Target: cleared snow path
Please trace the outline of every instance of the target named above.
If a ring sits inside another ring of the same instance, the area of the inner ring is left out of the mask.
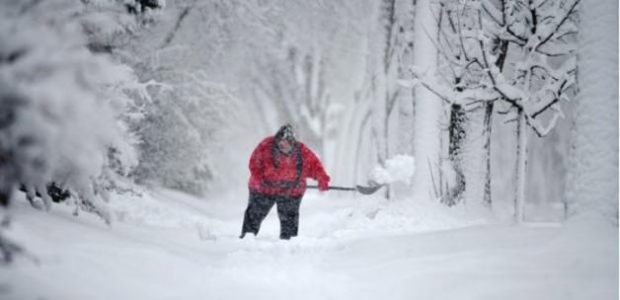
[[[237,240],[245,199],[230,200],[230,204],[210,204],[178,193],[162,192],[152,197],[119,199],[111,205],[118,221],[109,227],[92,215],[82,213],[78,218],[71,215],[72,207],[58,205],[49,213],[37,211],[21,200],[14,206],[15,218],[9,234],[39,259],[38,263],[21,258],[12,266],[0,268],[0,299],[366,299],[618,299],[618,230],[608,225],[585,221],[565,226],[529,226],[477,225],[462,227],[464,221],[454,217],[438,217],[433,209],[418,207],[412,212],[396,204],[377,204],[378,199],[329,198],[309,194],[302,206],[301,237],[288,242],[278,241],[278,225],[274,210],[268,217],[259,238]]]

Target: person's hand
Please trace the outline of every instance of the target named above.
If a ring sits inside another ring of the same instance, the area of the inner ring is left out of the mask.
[[[323,179],[319,181],[318,186],[320,191],[324,192],[328,190],[329,188],[329,179]]]

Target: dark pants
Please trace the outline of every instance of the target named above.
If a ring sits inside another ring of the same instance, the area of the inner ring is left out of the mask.
[[[278,216],[280,221],[280,239],[289,239],[292,237],[297,236],[299,223],[299,211],[302,197],[276,196],[262,194],[250,191],[249,197],[248,206],[245,212],[241,237],[242,238],[248,233],[258,234],[261,224],[275,203],[277,207]]]

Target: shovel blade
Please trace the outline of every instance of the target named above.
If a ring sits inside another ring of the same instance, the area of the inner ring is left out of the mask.
[[[359,193],[363,194],[368,195],[375,193],[378,190],[384,186],[384,185],[363,186],[358,185],[356,185],[356,189]]]

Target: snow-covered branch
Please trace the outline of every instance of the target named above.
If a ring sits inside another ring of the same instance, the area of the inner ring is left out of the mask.
[[[559,31],[569,18],[575,11],[577,6],[581,0],[575,0],[566,13],[558,23],[544,39],[543,37],[540,41],[534,48],[535,51],[544,45],[552,39]]]
[[[558,8],[558,1],[533,1],[507,0],[499,2],[483,1],[474,3],[446,1],[444,5],[447,17],[446,26],[455,30],[440,30],[435,43],[439,53],[444,59],[438,75],[421,72],[414,72],[413,81],[401,84],[418,85],[422,86],[448,103],[480,108],[480,104],[498,101],[508,104],[505,113],[517,111],[519,116],[523,113],[524,123],[540,138],[549,134],[563,116],[560,105],[562,101],[568,99],[566,91],[575,85],[574,41],[569,38],[575,31],[574,23],[569,21],[577,3],[574,3],[568,8]],[[505,70],[504,65],[507,59],[514,66]]]

